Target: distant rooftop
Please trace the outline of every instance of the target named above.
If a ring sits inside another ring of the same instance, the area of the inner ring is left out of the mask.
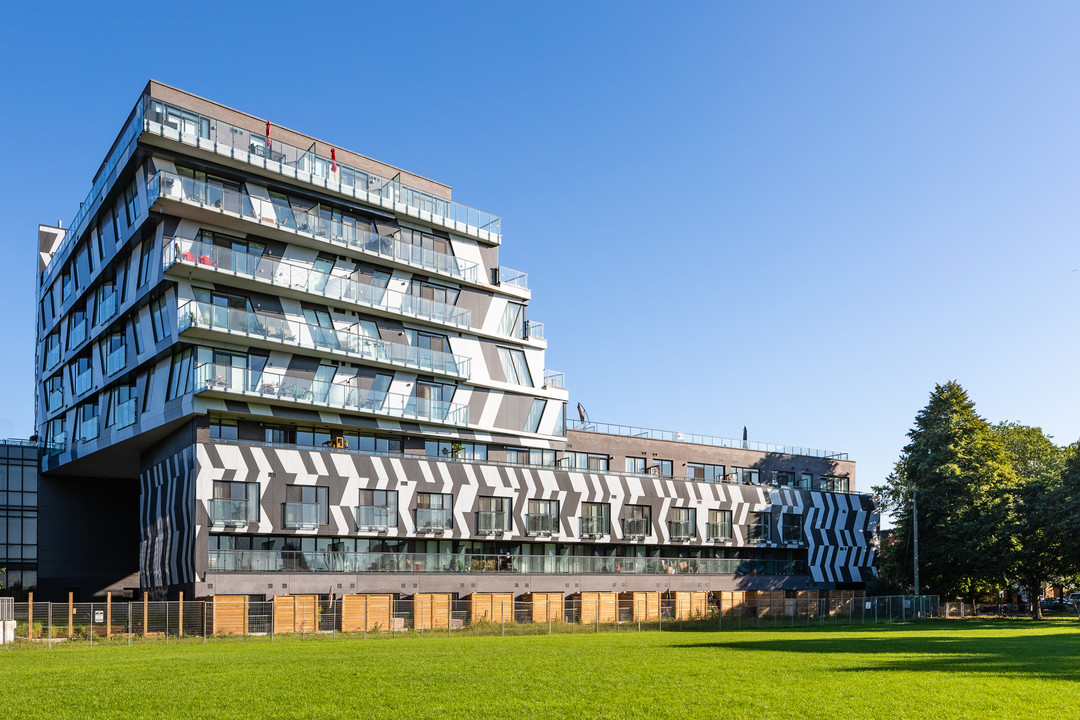
[[[568,420],[568,430],[659,440],[750,450],[841,460],[849,460],[849,455],[845,452],[718,437],[673,431],[642,428],[630,426],[572,420]]]

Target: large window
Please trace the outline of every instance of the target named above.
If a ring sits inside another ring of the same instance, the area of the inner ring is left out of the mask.
[[[813,475],[810,473],[799,473],[798,489],[807,490],[811,490],[813,486]]]
[[[107,335],[103,340],[101,344],[101,349],[103,364],[106,375],[111,375],[125,368],[126,360],[126,351],[125,334],[122,332],[118,332]]]
[[[559,530],[559,500],[549,500],[529,499],[528,504],[528,512],[526,516],[527,530],[528,535],[536,536],[551,535]]]
[[[551,450],[531,448],[508,448],[506,450],[506,458],[507,462],[516,464],[552,467],[556,466],[556,458],[555,451]]]
[[[126,220],[129,227],[133,224],[138,217],[140,211],[137,184],[134,180],[126,190],[124,196],[124,201]]]
[[[584,502],[581,507],[580,528],[582,537],[595,537],[610,534],[610,504],[604,503]]]
[[[45,383],[45,395],[46,411],[50,413],[60,409],[63,405],[63,374],[57,374],[50,378]]]
[[[747,538],[749,542],[770,542],[772,539],[772,515],[768,512],[759,512],[755,513],[749,513],[749,524],[747,527]]]
[[[416,527],[418,532],[431,531],[440,531],[453,528],[453,516],[452,512],[453,498],[452,494],[426,493],[418,493],[416,508]]]
[[[357,511],[357,526],[360,531],[375,531],[384,530],[390,527],[398,527],[398,491],[386,490],[360,490]]]
[[[229,525],[236,526],[245,525],[251,522],[258,522],[260,518],[259,489],[258,483],[226,481],[213,481],[213,497],[210,502],[210,517],[212,525]]]
[[[329,488],[318,486],[296,485],[286,485],[286,500],[284,508],[284,527],[295,529],[316,529],[321,524],[329,524]]]
[[[69,351],[74,349],[86,339],[87,333],[87,321],[85,307],[81,304],[73,308],[69,314],[68,321],[68,331],[67,348]]]
[[[647,458],[643,457],[625,457],[625,471],[629,473],[643,474],[646,472],[647,462]]]
[[[671,460],[653,458],[649,463],[647,470],[648,472],[661,477],[673,477],[673,464]]]
[[[80,425],[80,437],[81,441],[86,442],[97,438],[99,434],[98,407],[97,402],[89,402],[79,407]]]
[[[803,523],[804,515],[795,513],[785,513],[782,517],[782,542],[790,544],[803,543]]]
[[[425,440],[425,456],[433,458],[449,458],[454,459],[487,461],[487,446],[483,444],[457,441],[445,441]]]
[[[565,452],[563,460],[563,466],[569,469],[596,472],[609,472],[609,456],[605,455],[594,454],[578,452]]]
[[[410,286],[410,295],[450,305],[455,305],[459,294],[459,290],[449,287],[436,284],[428,281],[417,279],[412,279]]]
[[[499,330],[500,334],[508,337],[521,338],[525,338],[525,306],[521,304],[512,302],[508,302],[504,311]]]
[[[60,336],[59,331],[55,331],[47,336],[45,342],[45,351],[43,361],[43,370],[48,370],[52,368],[59,362],[60,356]]]
[[[668,527],[670,539],[674,541],[685,541],[696,537],[696,510],[692,508],[669,508],[669,516]]]
[[[191,377],[192,351],[189,347],[172,357],[171,361],[169,382],[166,397],[167,401],[186,394],[191,391],[192,381]]]
[[[477,501],[477,529],[479,533],[500,533],[511,529],[511,498],[487,496],[480,496]]]
[[[737,480],[740,484],[760,484],[760,477],[759,470],[750,468],[732,467],[732,471]]]
[[[820,481],[822,491],[829,492],[846,493],[850,491],[850,479],[847,477],[821,476]]]
[[[92,361],[88,352],[85,352],[74,360],[71,366],[72,380],[72,386],[75,395],[80,395],[88,391],[92,385]]]
[[[507,383],[534,387],[523,350],[518,349],[498,347],[497,351]]]
[[[652,535],[652,517],[650,505],[624,505],[620,519],[623,537],[629,539],[646,537]]]
[[[115,279],[114,278],[103,279],[97,289],[96,298],[96,305],[95,324],[101,324],[113,316],[117,310],[118,296],[116,289]]]
[[[169,326],[167,314],[168,304],[164,297],[160,297],[150,304],[150,309],[154,339],[155,343],[159,342],[169,334]]]
[[[724,466],[712,464],[694,463],[687,463],[687,470],[688,478],[690,479],[708,482],[718,482],[723,480],[724,476]]]
[[[151,272],[151,267],[152,249],[151,240],[147,240],[141,244],[137,277],[137,282],[136,287],[141,288],[149,281]]]
[[[772,484],[781,487],[791,487],[795,485],[795,473],[790,471],[772,471]]]
[[[709,510],[709,514],[707,532],[707,536],[710,541],[726,541],[732,539],[732,511],[723,509]]]
[[[115,426],[120,429],[134,424],[136,417],[136,386],[128,384],[115,386],[109,394],[108,403],[108,409],[106,422],[107,426]]]
[[[545,400],[537,398],[533,400],[530,410],[526,420],[524,430],[527,432],[534,433],[538,432],[541,420],[546,404]]]

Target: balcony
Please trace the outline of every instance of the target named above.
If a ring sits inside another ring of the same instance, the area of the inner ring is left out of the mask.
[[[386,179],[316,154],[310,149],[300,148],[272,139],[268,142],[266,137],[210,117],[197,114],[144,96],[140,120],[143,131],[225,156],[358,199],[362,202],[387,208],[497,245],[501,240],[501,218],[402,184],[399,178]]]
[[[80,424],[80,441],[85,442],[98,438],[99,434],[99,422],[97,416],[83,420]]]
[[[580,537],[585,538],[595,538],[602,537],[608,531],[606,519],[602,517],[579,517],[580,527]]]
[[[115,411],[115,421],[117,429],[121,429],[134,424],[136,417],[136,409],[137,407],[136,398],[132,398],[116,406]]]
[[[82,343],[86,338],[88,322],[84,319],[72,324],[70,328],[68,340],[68,348],[71,349]]]
[[[448,509],[434,509],[418,508],[415,510],[416,524],[416,531],[419,533],[439,533],[452,528],[453,520],[452,515],[452,511]]]
[[[121,345],[108,353],[105,358],[105,372],[108,376],[121,370],[125,367],[126,357],[126,347]]]
[[[530,320],[526,322],[525,326],[524,339],[541,340],[545,340],[544,331],[544,324],[540,322]]]
[[[214,498],[209,501],[209,512],[211,525],[220,526],[242,527],[258,520],[251,511],[251,503],[245,499]]]
[[[692,539],[695,535],[694,523],[687,521],[668,521],[668,527],[669,537],[671,541],[682,542]]]
[[[505,512],[485,511],[481,511],[477,513],[477,530],[478,534],[494,535],[500,535],[504,533],[508,524],[507,519],[507,515]]]
[[[707,523],[707,538],[709,541],[716,542],[730,541],[732,538],[731,526],[727,523]]]
[[[528,274],[524,272],[519,271],[500,265],[497,269],[498,273],[497,276],[499,284],[505,284],[528,290]]]
[[[80,395],[89,390],[92,384],[92,370],[88,368],[74,377],[74,386],[73,390],[75,395]]]
[[[288,529],[317,530],[320,524],[320,505],[316,503],[295,503],[285,502],[283,506],[283,526]]]
[[[749,574],[781,576],[806,574],[805,562],[799,561],[722,558],[665,558],[523,555],[500,555],[433,553],[361,552],[309,551],[215,550],[209,552],[209,572],[214,573],[402,573],[549,574],[571,575],[576,574],[670,575],[677,574],[745,575]]]
[[[368,361],[465,378],[470,376],[472,359],[439,351],[370,338],[354,331],[333,329],[240,309],[217,306],[201,301],[189,300],[178,308],[178,333],[201,328],[303,348],[341,355],[353,360]]]
[[[178,237],[167,239],[163,251],[163,269],[167,270],[175,264],[227,275],[241,277],[281,288],[321,296],[334,301],[364,306],[392,314],[404,314],[419,319],[460,328],[469,328],[471,324],[471,312],[445,303],[423,299],[385,288],[363,283],[349,277],[338,276],[263,256],[229,249],[193,240]]]
[[[544,371],[544,386],[550,388],[565,389],[565,373],[546,369]]]
[[[396,526],[396,509],[386,506],[356,506],[356,523],[359,532],[386,532],[391,525],[391,520]]]
[[[622,535],[626,539],[643,539],[650,534],[650,523],[648,519],[644,518],[621,518]]]
[[[298,404],[319,406],[348,411],[459,426],[468,425],[468,406],[419,397],[360,389],[351,384],[326,382],[290,375],[286,371],[268,369],[258,372],[225,364],[205,363],[195,368],[195,393],[214,392],[233,394],[252,399],[277,400]]]
[[[526,533],[530,536],[549,536],[558,531],[559,527],[558,518],[549,514],[526,514]]]

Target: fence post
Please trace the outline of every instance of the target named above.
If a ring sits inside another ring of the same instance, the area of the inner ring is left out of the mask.
[[[67,635],[69,640],[71,640],[73,636],[73,592],[69,591],[68,596],[68,631]]]
[[[132,641],[132,603],[129,601],[127,604],[128,633],[128,644],[130,648]]]
[[[52,617],[53,615],[53,603],[50,601],[48,604],[48,634],[47,639],[48,647],[50,650],[52,645],[53,629]]]
[[[147,636],[148,626],[148,595],[144,590],[143,613],[143,634],[144,640]]]
[[[29,592],[28,595],[28,642],[33,640],[33,592]]]
[[[111,591],[106,592],[106,638],[111,640],[112,607],[111,598]]]
[[[202,638],[204,645],[207,640],[206,636],[207,620],[206,616],[207,614],[207,604],[204,599],[202,606]]]
[[[91,647],[93,647],[93,643],[96,632],[95,623],[95,619],[93,605],[94,605],[91,601],[90,606],[90,612],[91,630],[90,635]]]
[[[275,613],[276,603],[272,601],[270,607],[270,639],[272,643],[274,639]]]
[[[168,644],[169,636],[169,601],[165,600],[164,602],[165,610],[165,636],[166,644]]]
[[[183,591],[179,591],[178,614],[178,637],[183,637],[183,605],[184,595]]]

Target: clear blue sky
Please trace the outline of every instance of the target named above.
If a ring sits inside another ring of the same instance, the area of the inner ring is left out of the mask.
[[[583,402],[594,420],[730,436],[748,426],[752,439],[846,450],[858,461],[858,484],[865,489],[886,475],[935,382],[959,379],[987,418],[1041,425],[1063,443],[1080,437],[1077,311],[1080,294],[1080,84],[1080,5],[1072,3],[634,3],[356,3],[349,9],[316,3],[195,6],[172,3],[118,5],[17,3],[6,10],[2,44],[2,192],[6,209],[0,270],[5,379],[0,436],[31,434],[36,225],[71,220],[101,160],[147,79],[152,77],[452,185],[457,200],[504,216],[503,264],[529,272],[534,295],[530,317],[546,323],[549,367],[567,372],[573,402]]]

